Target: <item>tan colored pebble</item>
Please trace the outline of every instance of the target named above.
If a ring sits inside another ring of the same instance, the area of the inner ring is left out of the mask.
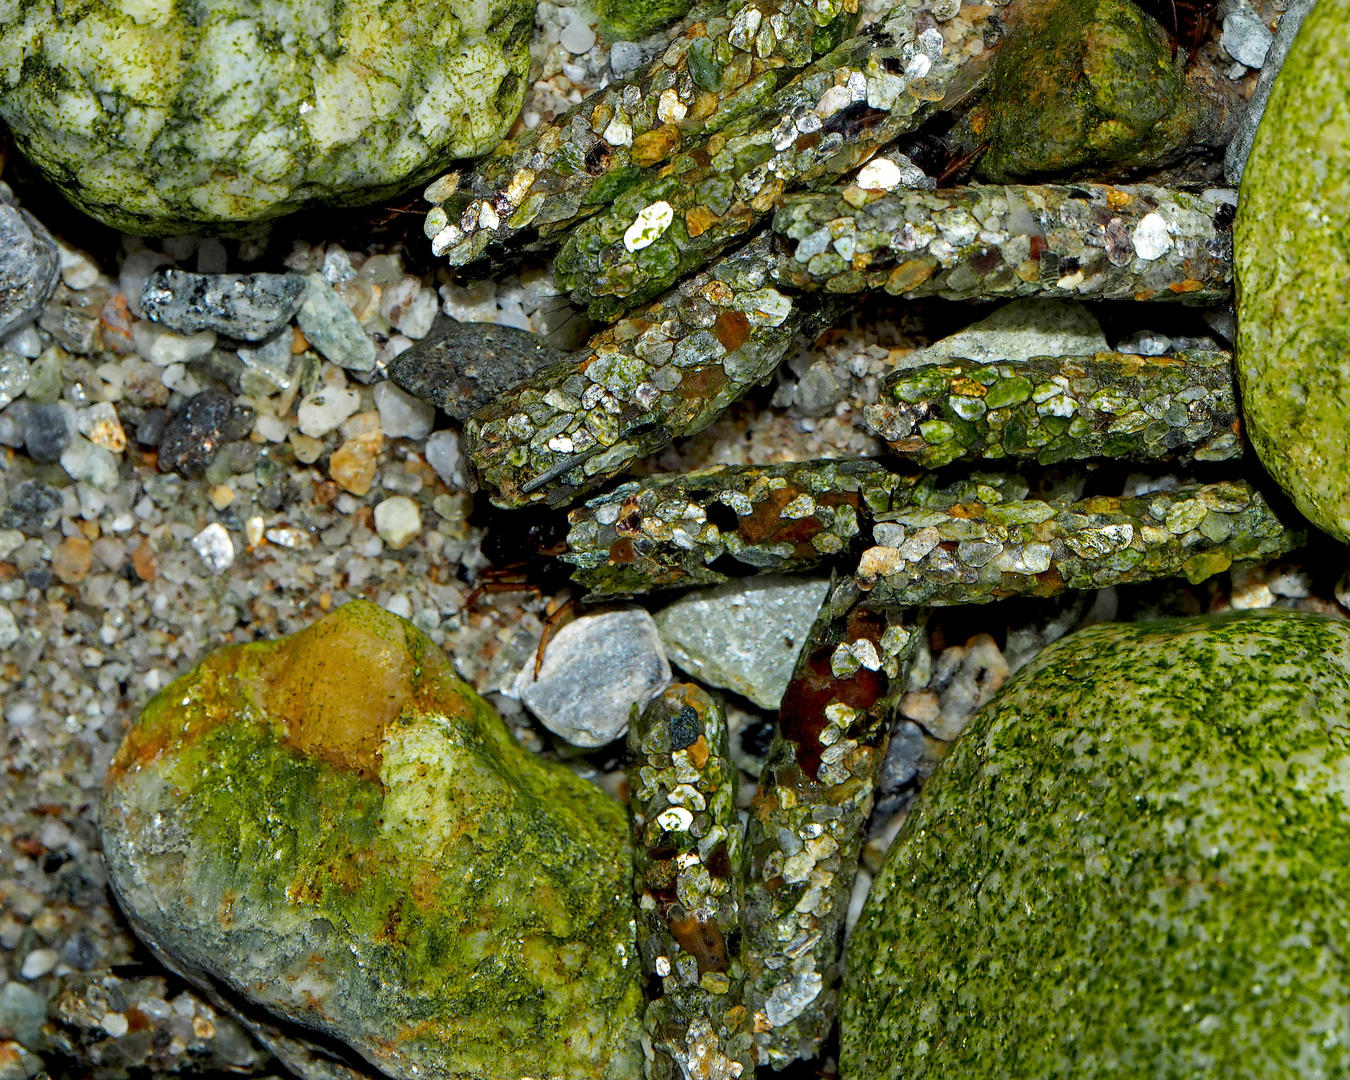
[[[208,498],[216,510],[223,510],[235,500],[236,494],[233,489],[226,485],[213,485],[208,492]]]
[[[157,577],[158,567],[157,555],[148,538],[142,538],[139,544],[132,553],[131,559],[134,570],[140,580],[147,582],[152,581]]]
[[[297,460],[304,464],[311,464],[321,456],[324,447],[322,441],[297,431],[292,431],[289,435],[289,440]]]
[[[86,577],[91,567],[93,555],[91,542],[82,536],[64,538],[53,551],[51,560],[53,573],[63,584],[76,584]]]
[[[379,413],[375,409],[355,413],[341,424],[341,432],[345,439],[349,440],[371,435],[381,433],[381,426]]]
[[[370,491],[375,478],[377,458],[383,443],[383,436],[377,431],[373,434],[348,439],[333,454],[329,463],[330,477],[338,486],[355,495],[364,496]]]

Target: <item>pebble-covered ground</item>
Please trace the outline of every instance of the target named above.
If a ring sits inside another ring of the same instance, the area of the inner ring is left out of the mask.
[[[560,758],[622,799],[621,743],[584,753],[552,736],[514,697],[516,675],[533,661],[544,623],[572,597],[561,574],[504,541],[521,527],[468,491],[454,423],[380,379],[380,367],[431,330],[436,313],[533,329],[570,348],[585,331],[585,320],[563,304],[545,266],[529,266],[495,283],[466,284],[433,267],[425,239],[388,214],[304,220],[252,241],[119,238],[77,217],[23,177],[17,194],[62,241],[60,283],[38,320],[7,337],[0,358],[0,682],[5,780],[0,785],[0,1080],[56,1074],[120,1077],[131,1071],[265,1073],[275,1067],[244,1031],[157,967],[127,932],[107,892],[96,831],[102,773],[125,728],[148,698],[218,645],[287,635],[350,599],[363,596],[416,623],[449,652],[460,674],[496,703],[527,747]],[[1043,645],[1085,622],[1270,606],[1346,615],[1337,564],[1310,558],[1216,578],[1196,588],[1169,585],[937,613],[905,700],[863,862],[874,873],[914,791],[976,708]],[[908,351],[985,313],[965,305],[872,303],[713,426],[643,465],[644,470],[686,470],[710,464],[876,455],[883,448],[861,418],[889,367]],[[355,318],[377,358],[374,372],[359,374],[330,362],[298,324],[267,351],[211,334],[176,335],[141,317],[141,286],[156,268],[319,273]],[[639,63],[645,48],[625,42],[606,49],[574,11],[542,2],[532,49],[537,77],[520,122],[530,126],[578,101],[584,92]],[[732,694],[733,747],[747,805],[773,714]],[[1167,311],[1145,327],[1118,304],[1094,308],[1112,345],[1142,330],[1183,340],[1215,332],[1197,317]],[[1175,480],[1126,478],[1136,488]],[[364,226],[376,243],[348,240]],[[855,910],[871,877],[863,873]]]

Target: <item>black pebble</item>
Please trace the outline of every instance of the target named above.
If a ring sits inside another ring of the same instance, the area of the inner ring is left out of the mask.
[[[238,438],[241,429],[246,433],[252,421],[252,410],[244,406],[237,406],[232,396],[221,390],[206,390],[194,396],[177,412],[170,416],[159,446],[158,466],[161,472],[176,472],[186,478],[199,477],[204,473],[223,443]]]
[[[690,706],[685,706],[680,712],[672,716],[669,721],[670,744],[672,752],[686,748],[696,742],[702,733],[702,727],[696,710]]]
[[[70,443],[71,437],[65,414],[58,404],[38,404],[28,410],[25,425],[25,446],[31,459],[40,463],[55,463]]]
[[[461,423],[481,407],[493,401],[543,367],[566,359],[568,354],[552,346],[536,334],[512,327],[489,324],[465,323],[440,319],[430,334],[389,364],[389,378],[406,392],[434,404]]]

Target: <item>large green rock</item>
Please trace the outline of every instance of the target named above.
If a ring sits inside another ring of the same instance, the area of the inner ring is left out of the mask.
[[[1248,434],[1267,470],[1314,523],[1342,541],[1350,542],[1350,301],[1350,62],[1350,0],[1320,0],[1307,15],[1274,86],[1243,175],[1234,246],[1238,304],[1237,364]]]
[[[1012,8],[1008,38],[998,49],[985,98],[957,128],[957,140],[968,147],[985,147],[975,166],[982,177],[997,182],[1069,173],[1121,174],[1169,161],[1197,142],[1209,140],[1224,121],[1222,104],[1200,84],[1189,84],[1184,76],[1185,52],[1176,57],[1160,25],[1129,0],[1024,0]]]
[[[137,933],[174,967],[198,983],[222,987],[272,1014],[350,1045],[389,1077],[517,1080],[520,1076],[626,1080],[638,1069],[641,996],[631,900],[631,850],[623,808],[570,771],[521,749],[488,704],[455,676],[447,658],[412,624],[358,600],[286,640],[223,648],[154,697],[126,736],[108,772],[101,822],[111,885]]]
[[[842,1075],[846,1080],[1176,1078],[1344,1078],[1350,1070],[1350,623],[1281,612],[1088,628],[1047,648],[977,715],[918,801],[871,892],[850,947],[842,1011]]]
[[[0,112],[25,154],[83,210],[123,230],[156,235],[203,231],[235,231],[315,202],[356,203],[377,200],[433,177],[454,159],[491,150],[513,122],[523,99],[534,4],[526,0],[230,0],[0,0]]]

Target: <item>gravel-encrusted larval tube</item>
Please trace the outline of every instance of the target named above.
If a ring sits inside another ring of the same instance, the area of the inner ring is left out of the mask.
[[[1243,481],[1188,485],[1130,498],[1098,496],[1068,503],[1009,497],[1009,484],[1000,491],[982,488],[976,477],[959,497],[879,515],[872,531],[876,544],[863,552],[854,577],[860,587],[881,603],[946,605],[985,602],[1015,595],[1049,596],[1067,589],[1085,590],[1180,575],[1195,583],[1229,569],[1235,562],[1275,558],[1301,543],[1302,535],[1285,528],[1257,490]]]
[[[647,1062],[650,1080],[680,1080],[685,1077],[731,1080],[743,1074],[749,1080],[754,1063],[748,1010],[743,1003],[744,969],[740,953],[744,864],[743,831],[736,804],[737,769],[730,761],[725,713],[720,701],[695,684],[685,683],[669,686],[630,726],[628,774],[634,838],[638,946],[647,976],[648,1003],[644,1026],[655,1056]]]
[[[1110,353],[988,364],[956,359],[895,372],[884,382],[879,402],[864,409],[865,419],[894,452],[930,469],[961,459],[1031,458],[1042,464],[1093,457],[1133,460],[1160,459],[1215,461],[1239,457],[1243,452],[1231,354],[1224,352],[1183,352],[1167,358]]]
[[[860,536],[874,515],[906,503],[918,478],[905,476],[871,460],[823,461],[766,466],[718,467],[690,473],[662,475],[630,481],[572,511],[564,560],[576,566],[572,579],[590,589],[593,597],[635,595],[666,588],[713,584],[757,572],[798,572],[810,570],[828,560],[846,563],[860,553]]]
[[[1136,498],[1028,499],[1029,484],[1015,474],[979,474],[939,487],[938,474],[902,474],[872,460],[716,468],[688,474],[658,475],[627,483],[573,511],[564,560],[577,567],[571,576],[595,598],[640,594],[665,588],[717,583],[755,572],[801,572],[828,563],[856,571],[858,584],[886,601],[906,605],[979,603],[1014,595],[1045,595],[1178,575],[1195,582],[1227,569],[1233,562],[1274,557],[1296,546],[1298,535],[1285,528],[1259,493],[1245,482],[1192,485]]]
[[[1064,185],[980,185],[926,192],[865,190],[856,186],[790,196],[775,214],[774,229],[787,239],[773,274],[782,285],[847,293],[876,288],[907,297],[934,296],[956,299],[1028,296],[1142,300],[1179,299],[1208,305],[1228,301],[1232,292],[1232,229],[1237,193],[1223,188],[1193,193],[1150,185],[1068,184]]]
[[[873,605],[848,578],[826,600],[797,662],[780,707],[779,721],[751,808],[746,839],[749,864],[745,886],[742,948],[746,969],[746,1004],[752,1019],[758,1062],[779,1068],[795,1059],[813,1057],[834,1023],[842,935],[864,832],[897,703],[904,689],[906,666],[921,632],[905,611]]]
[[[988,64],[987,38],[996,42],[999,4],[966,6],[940,30],[925,7],[899,4],[884,25],[870,27],[813,64],[763,104],[620,195],[608,209],[576,225],[555,260],[555,277],[593,317],[609,320],[669,287],[752,229],[788,188],[849,172],[898,135],[913,130],[951,99],[969,91]]]
[[[797,333],[822,329],[827,315],[817,306],[791,298],[766,285],[767,235],[758,237],[705,272],[686,281],[652,305],[595,336],[574,360],[548,366],[469,418],[465,426],[466,455],[497,505],[516,508],[537,501],[559,506],[624,470],[631,462],[706,426],[751,386],[766,379],[781,361]]]
[[[451,173],[427,187],[426,198],[437,205],[428,215],[426,229],[436,254],[444,254],[452,265],[463,265],[484,254],[489,244],[506,245],[521,229],[534,228],[544,240],[605,205],[662,162],[763,103],[794,74],[851,32],[858,0],[735,0],[730,4],[707,5],[642,73],[597,91],[555,120],[510,138],[466,176]]]

